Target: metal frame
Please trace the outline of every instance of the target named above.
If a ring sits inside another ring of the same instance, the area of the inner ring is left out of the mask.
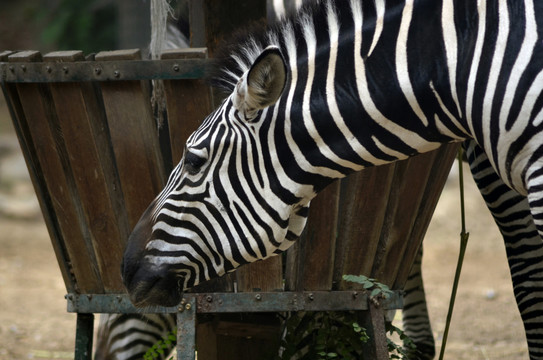
[[[92,346],[93,313],[177,313],[177,358],[185,360],[195,360],[197,314],[206,314],[256,312],[322,311],[341,311],[354,310],[371,312],[376,306],[382,310],[402,309],[403,305],[403,291],[393,291],[391,296],[387,299],[369,297],[366,292],[350,291],[316,291],[290,292],[255,292],[233,293],[187,293],[178,306],[170,307],[155,307],[143,309],[134,307],[127,294],[67,294],[67,311],[78,314],[76,338],[76,359],[90,359]]]
[[[207,59],[163,59],[161,60],[148,60],[90,61],[56,62],[52,61],[48,62],[0,62],[0,78],[2,82],[15,83],[40,83],[96,81],[156,80],[193,79],[203,79],[209,62]],[[190,52],[205,51],[205,48],[190,48]]]

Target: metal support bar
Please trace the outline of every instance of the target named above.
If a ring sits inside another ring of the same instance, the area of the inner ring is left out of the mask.
[[[368,359],[383,360],[388,360],[389,358],[384,318],[384,310],[381,305],[371,300],[369,300],[368,304],[369,310],[362,313],[362,321],[361,325],[365,328],[369,339],[364,345],[364,354]]]
[[[93,336],[94,314],[88,313],[78,313],[77,316],[76,332],[75,349],[75,360],[91,360],[92,358]]]
[[[45,62],[0,62],[0,76],[5,82],[20,83],[78,82],[83,81],[104,81],[166,79],[198,79],[203,78],[208,60],[204,59],[173,59],[169,60],[133,60],[111,61],[86,61],[65,63]]]
[[[177,359],[188,360],[195,360],[196,334],[196,301],[194,297],[188,302],[184,301],[179,305],[177,315]]]
[[[198,313],[224,313],[257,312],[310,311],[368,310],[368,297],[366,293],[354,291],[320,291],[306,292],[272,292],[214,293],[186,293],[184,299],[185,303],[195,301],[195,308]],[[81,313],[174,313],[178,312],[178,307],[155,307],[144,309],[134,307],[126,294],[111,295],[97,294],[67,294],[66,298],[68,303],[67,311]],[[401,291],[394,291],[391,298],[381,301],[383,309],[399,309],[403,307]]]

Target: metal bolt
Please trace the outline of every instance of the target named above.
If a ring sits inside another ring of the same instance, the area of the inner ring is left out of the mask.
[[[173,70],[176,72],[177,72],[181,69],[180,68],[178,64],[174,64],[173,66]]]
[[[260,301],[262,298],[261,294],[256,294],[255,296],[255,300]]]
[[[50,66],[46,66],[46,69],[47,73],[51,73],[52,72],[52,68]]]
[[[353,295],[353,298],[356,298],[358,296],[358,292],[356,291],[354,291],[352,295]]]
[[[24,65],[22,65],[20,66],[23,72],[27,71],[26,70],[26,66]]]
[[[102,71],[102,69],[98,67],[97,66],[94,70],[94,71],[96,75],[100,75]]]
[[[116,296],[117,301],[120,303],[122,301],[122,297],[120,296]]]
[[[66,74],[67,74],[69,69],[68,68],[67,66],[64,66],[62,69],[65,75]]]
[[[114,76],[115,78],[119,78],[120,76],[120,71],[116,70],[114,72]]]
[[[185,308],[188,312],[191,308],[191,304],[189,303],[185,305]]]
[[[182,306],[186,304],[186,299],[184,298],[183,297],[180,304],[182,305]]]
[[[180,305],[178,308],[179,313],[180,312],[183,312],[185,310],[184,306]]]
[[[207,295],[206,297],[206,301],[208,302],[212,302],[213,301],[213,297],[211,295]]]
[[[15,66],[11,65],[10,64],[9,69],[12,73],[13,72],[15,71],[14,67]]]
[[[89,301],[92,300],[92,294],[87,294],[87,297]]]
[[[315,294],[312,293],[308,294],[308,299],[311,301],[315,300],[314,299],[314,295]]]

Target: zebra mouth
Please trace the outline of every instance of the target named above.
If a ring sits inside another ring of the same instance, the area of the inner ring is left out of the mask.
[[[179,275],[165,269],[152,272],[148,271],[140,271],[135,275],[130,283],[127,287],[131,302],[138,308],[153,306],[159,306],[170,307],[178,305],[181,301],[183,294],[183,288],[184,278],[180,278]]]

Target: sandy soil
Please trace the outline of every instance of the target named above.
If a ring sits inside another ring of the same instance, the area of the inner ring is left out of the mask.
[[[20,160],[20,156],[4,103],[0,100],[0,360],[17,359],[53,359],[72,358],[75,332],[75,315],[66,313],[65,290],[49,238],[30,184]],[[471,234],[445,359],[528,359],[522,324],[514,301],[503,243],[471,179],[467,173],[467,202],[468,230]],[[425,242],[424,275],[434,332],[439,346],[444,327],[449,297],[459,245],[460,222],[457,177],[452,175],[440,200]]]

